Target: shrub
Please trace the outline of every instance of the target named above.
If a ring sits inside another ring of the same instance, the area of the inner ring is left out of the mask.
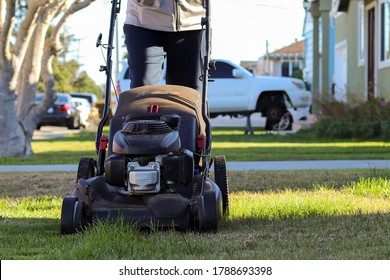
[[[365,102],[361,102],[355,105],[351,105],[336,101],[327,102],[322,104],[322,115],[319,121],[310,129],[317,137],[344,138],[371,139],[390,139],[390,107],[384,100],[377,99]]]

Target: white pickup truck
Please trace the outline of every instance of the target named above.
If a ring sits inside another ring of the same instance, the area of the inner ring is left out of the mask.
[[[226,60],[218,59],[212,61],[208,91],[208,99],[210,116],[213,118],[219,115],[228,115],[233,117],[244,116],[249,116],[253,113],[261,113],[261,116],[266,117],[266,124],[265,128],[268,130],[290,130],[295,116],[302,115],[294,112],[300,110],[308,113],[311,105],[311,93],[305,89],[304,81],[295,78],[262,76],[255,76],[244,68]],[[125,61],[122,65],[122,70],[118,76],[117,87],[117,91],[121,92],[128,89],[130,85],[127,63]],[[162,83],[165,81],[162,77]]]

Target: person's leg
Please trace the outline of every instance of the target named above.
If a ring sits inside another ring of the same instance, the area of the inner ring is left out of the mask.
[[[194,31],[172,32],[167,34],[168,38],[166,45],[167,57],[167,72],[166,76],[167,84],[181,85],[193,88],[201,92],[202,84],[201,80],[202,70],[202,63],[203,59],[201,51],[202,49],[202,30]]]
[[[150,30],[130,25],[124,25],[125,42],[128,53],[128,60],[131,83],[130,87],[133,88],[145,85],[152,85],[159,84],[163,70],[163,66],[165,54],[161,40],[161,32]]]

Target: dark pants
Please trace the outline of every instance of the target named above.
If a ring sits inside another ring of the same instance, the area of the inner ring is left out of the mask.
[[[125,42],[128,53],[128,61],[130,72],[131,88],[147,85],[152,85],[159,84],[163,71],[164,61],[166,57],[166,83],[169,84],[186,86],[201,91],[202,84],[201,79],[203,58],[201,53],[202,47],[202,30],[191,31],[173,32],[156,31],[125,24],[124,26]]]

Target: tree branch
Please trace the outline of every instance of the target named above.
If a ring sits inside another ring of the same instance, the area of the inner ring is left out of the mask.
[[[66,11],[61,18],[58,23],[54,28],[52,35],[51,33],[51,38],[53,41],[53,43],[58,42],[60,37],[60,32],[68,19],[70,16],[78,11],[83,9],[88,6],[93,2],[96,0],[77,0],[72,3],[72,5]]]
[[[54,91],[54,77],[52,67],[52,61],[54,57],[59,51],[62,47],[60,40],[60,32],[69,17],[76,12],[90,5],[90,4],[96,0],[75,0],[72,4],[65,12],[54,29],[50,37],[46,40],[44,53],[42,57],[42,76],[46,92]]]
[[[66,0],[58,1],[51,1],[37,10],[36,22],[36,26],[32,35],[29,41],[29,43],[18,79],[17,88],[17,93],[30,92],[36,92],[37,82],[42,69],[41,61],[44,51],[45,38],[48,30],[55,17],[66,8]],[[18,97],[17,112],[17,116],[19,120],[25,120],[25,117],[30,113],[28,109],[34,102],[35,95],[30,95],[23,94]],[[43,104],[48,108],[55,100],[55,94],[54,89],[44,97]]]

